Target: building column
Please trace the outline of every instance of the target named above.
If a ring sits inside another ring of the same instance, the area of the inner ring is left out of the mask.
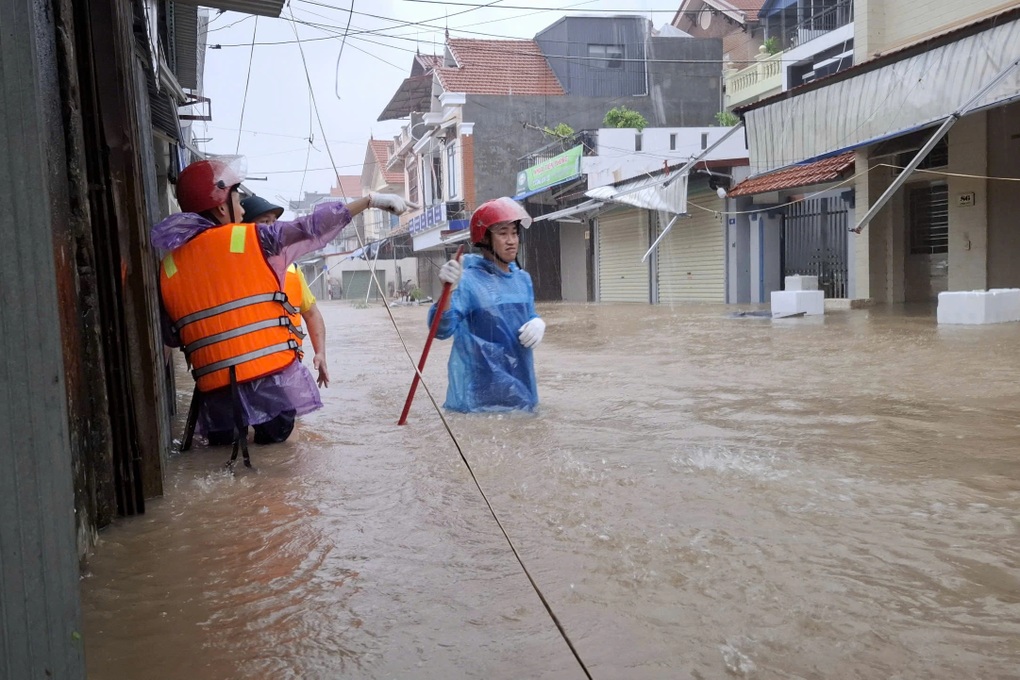
[[[477,207],[474,177],[473,123],[461,123],[460,128],[460,138],[462,153],[462,181],[464,201],[468,211],[472,211]]]

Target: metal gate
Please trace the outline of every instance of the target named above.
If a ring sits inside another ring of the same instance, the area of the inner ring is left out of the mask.
[[[848,211],[844,200],[839,197],[821,197],[798,202],[788,207],[783,217],[782,236],[782,267],[783,277],[795,275],[810,275],[818,277],[819,289],[823,290],[826,298],[846,298],[848,293]]]

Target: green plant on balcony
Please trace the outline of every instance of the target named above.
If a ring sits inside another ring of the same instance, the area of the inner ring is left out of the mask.
[[[775,55],[781,51],[781,47],[778,38],[774,36],[771,36],[764,41],[763,45],[768,55]]]
[[[736,125],[740,122],[739,117],[730,111],[722,111],[715,114],[715,118],[719,126],[730,127]]]
[[[639,132],[648,126],[648,122],[643,115],[636,111],[630,110],[625,106],[620,106],[610,110],[604,115],[603,124],[608,127],[617,128],[636,128]]]
[[[542,129],[543,134],[563,140],[573,136],[575,133],[574,129],[570,126],[564,123],[558,123],[555,127],[551,128],[546,127]]]

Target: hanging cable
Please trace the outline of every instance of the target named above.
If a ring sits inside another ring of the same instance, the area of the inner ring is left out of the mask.
[[[246,78],[238,128],[237,142],[235,148],[235,156],[239,151],[241,132],[243,126],[244,116],[248,91],[251,75],[254,51],[256,40],[258,24],[258,16],[256,15],[255,19],[248,66],[248,70]]]
[[[439,404],[433,396],[410,351],[402,335],[384,291],[372,268],[371,277],[381,295],[390,320],[406,355],[428,397],[451,439],[489,511],[504,537],[537,596],[587,678],[591,680],[592,676],[562,624],[525,564],[521,556],[483,490],[452,429],[446,419]],[[325,140],[326,134],[318,110],[310,75],[296,23],[291,23],[301,55],[313,110]],[[324,145],[331,163],[335,167],[335,162],[329,144]],[[356,231],[361,247],[365,246],[363,237]],[[292,19],[294,10],[290,10]]]
[[[349,8],[347,21],[342,38],[335,69],[335,80],[334,93],[337,99],[341,99],[339,91],[340,63],[350,30],[351,22],[354,12],[354,0],[351,0],[351,7]],[[293,20],[293,11],[291,15]]]

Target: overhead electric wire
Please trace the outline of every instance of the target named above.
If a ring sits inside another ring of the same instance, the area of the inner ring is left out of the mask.
[[[350,29],[351,21],[353,17],[355,0],[351,0],[351,5],[348,11],[347,23],[343,35],[338,53],[335,71],[335,80],[334,93],[337,99],[341,99],[339,92],[339,71],[340,61],[346,44]],[[294,19],[293,11],[291,11],[291,18]]]
[[[435,410],[443,424],[494,520],[499,528],[537,596],[587,678],[591,680],[592,676],[565,629],[525,564],[521,556],[481,486],[454,433],[428,386],[404,340],[386,297],[383,295],[384,304],[392,324],[404,350]],[[296,23],[292,23],[303,64],[313,110],[324,138],[326,137],[321,117],[319,113],[310,74]],[[326,149],[335,173],[339,178],[330,147],[327,142]],[[371,277],[380,292],[384,293],[373,268]],[[360,233],[356,231],[361,247],[365,245]]]
[[[235,149],[235,156],[239,151],[241,132],[243,128],[243,124],[249,85],[251,77],[253,58],[258,25],[258,16],[256,16],[254,24],[251,47],[243,97],[242,101],[236,146]]]

